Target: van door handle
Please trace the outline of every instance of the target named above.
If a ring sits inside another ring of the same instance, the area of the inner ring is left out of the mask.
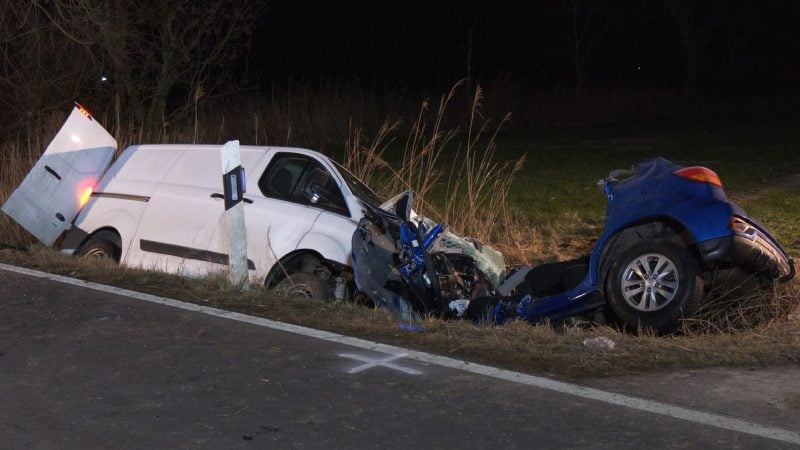
[[[224,195],[219,193],[213,193],[209,196],[212,198],[216,199],[220,199],[224,200]],[[244,199],[243,197],[243,201],[248,204],[252,204],[253,202],[253,200],[245,197]]]

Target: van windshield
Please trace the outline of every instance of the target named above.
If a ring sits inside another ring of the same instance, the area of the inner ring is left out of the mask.
[[[350,190],[354,195],[362,200],[372,204],[376,206],[381,204],[382,202],[374,191],[370,188],[353,174],[346,169],[340,164],[334,161],[332,161],[339,171],[342,177]]]

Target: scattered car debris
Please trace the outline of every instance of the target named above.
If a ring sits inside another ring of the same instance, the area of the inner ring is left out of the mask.
[[[616,344],[612,339],[605,336],[599,336],[592,338],[588,338],[583,341],[583,345],[588,348],[604,352],[609,352],[614,350]]]

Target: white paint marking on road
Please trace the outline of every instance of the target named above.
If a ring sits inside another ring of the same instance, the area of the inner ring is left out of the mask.
[[[338,356],[365,362],[366,364],[361,365],[349,370],[348,373],[352,374],[376,367],[384,367],[403,372],[412,375],[419,375],[423,373],[414,369],[407,368],[391,363],[391,362],[408,356],[408,353],[397,354],[388,356],[382,359],[374,359],[354,354],[347,353],[343,353]]]
[[[104,292],[237,321],[364,349],[391,354],[406,353],[407,358],[444,367],[549,390],[586,399],[598,401],[724,429],[794,444],[800,444],[800,432],[768,426],[655,401],[633,397],[546,378],[478,364],[456,359],[374,342],[362,339],[223,310],[124,289],[18,267],[0,263],[0,269],[13,272]]]

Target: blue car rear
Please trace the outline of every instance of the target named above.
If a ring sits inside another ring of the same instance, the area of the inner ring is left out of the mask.
[[[680,167],[660,157],[635,164],[630,178],[624,181],[605,180],[603,185],[607,200],[607,214],[605,231],[597,241],[600,246],[615,234],[640,222],[661,221],[670,225],[675,231],[688,233],[684,236],[685,244],[696,249],[698,257],[707,269],[722,265],[737,265],[768,279],[785,281],[793,275],[793,266],[783,249],[764,227],[748,216],[745,211],[727,199],[718,176],[708,169],[701,167]]]

